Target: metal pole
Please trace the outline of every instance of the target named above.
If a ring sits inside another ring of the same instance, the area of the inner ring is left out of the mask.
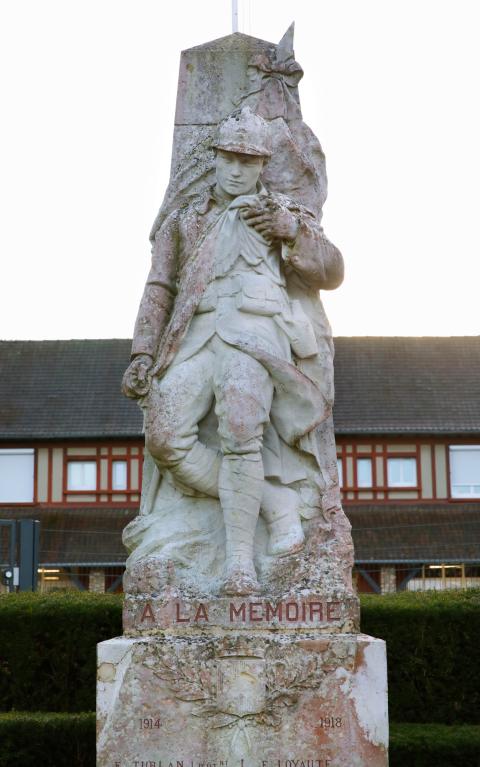
[[[232,0],[232,32],[235,33],[239,31],[238,28],[238,0]]]
[[[16,538],[16,526],[13,520],[10,523],[11,528],[10,533],[9,552],[10,564],[13,568],[16,564],[16,551],[17,547]]]
[[[18,576],[19,570],[16,566],[16,556],[17,552],[16,537],[16,528],[17,522],[13,520],[0,520],[0,531],[5,528],[9,536],[8,551],[8,562],[3,562],[3,554],[4,548],[2,544],[0,550],[2,557],[0,564],[2,566],[1,573],[3,582],[7,587],[9,593],[15,592],[18,581]]]
[[[33,520],[19,520],[20,540],[20,557],[19,562],[20,570],[19,591],[35,591],[37,587],[39,550],[39,538],[40,522]]]

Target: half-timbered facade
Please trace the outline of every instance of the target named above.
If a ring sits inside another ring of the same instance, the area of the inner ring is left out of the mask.
[[[480,583],[480,337],[456,338],[340,338],[336,340],[336,390],[335,423],[338,463],[344,505],[353,527],[356,556],[356,575],[359,591],[383,592],[404,589],[467,587]],[[40,579],[41,589],[72,587],[120,591],[125,553],[121,543],[121,529],[138,513],[143,461],[142,417],[138,407],[120,395],[120,380],[129,358],[129,340],[88,340],[82,341],[0,342],[0,519],[36,518],[41,522]],[[0,537],[0,558],[5,556],[6,540]]]

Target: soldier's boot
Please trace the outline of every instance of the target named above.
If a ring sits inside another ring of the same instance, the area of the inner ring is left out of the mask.
[[[274,556],[287,556],[297,552],[302,549],[305,539],[299,511],[301,500],[297,492],[287,487],[274,485],[265,481],[263,490],[262,503],[262,515],[265,520],[269,534],[268,553]]]
[[[222,592],[229,595],[246,595],[258,592],[260,589],[253,561],[254,537],[259,513],[263,487],[263,463],[260,453],[252,453],[245,455],[227,455],[223,458],[219,478],[219,495],[224,517],[226,533],[226,558]]]
[[[284,556],[293,553],[302,547],[304,539],[298,508],[301,503],[296,492],[284,486],[275,486],[267,479],[263,482],[261,503],[262,515],[266,521],[270,536],[268,549],[270,554],[278,556]],[[182,459],[168,468],[181,487],[198,491],[214,498],[219,498],[219,475],[223,456],[220,452],[197,441]]]

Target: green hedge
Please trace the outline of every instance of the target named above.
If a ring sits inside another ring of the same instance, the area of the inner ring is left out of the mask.
[[[402,593],[391,595],[362,597],[362,630],[366,633],[386,640],[387,644],[390,720],[398,722],[435,722],[447,724],[465,723],[480,724],[480,590],[447,592]]]
[[[362,597],[362,631],[387,640],[389,683],[390,719],[397,722],[480,723],[480,590],[462,592],[430,593]],[[0,710],[88,711],[95,709],[95,647],[98,642],[121,634],[121,596],[74,592],[47,594],[0,595]]]
[[[95,767],[95,713],[72,714],[16,712],[8,714],[0,714],[0,767],[12,767],[16,764],[20,767],[48,767]]]
[[[0,596],[0,710],[59,711],[79,712],[95,710],[96,646],[98,642],[121,634],[121,600],[118,596],[76,592],[60,592],[48,595],[26,593]]]
[[[12,767],[16,765],[24,767],[95,767],[95,717],[93,713],[76,714],[20,713],[0,714],[0,767]],[[480,767],[480,727],[468,726],[450,727],[443,725],[397,725],[391,725],[390,742],[390,767]]]
[[[480,727],[468,725],[460,726],[413,724],[397,724],[391,725],[390,734],[390,767],[480,767]]]

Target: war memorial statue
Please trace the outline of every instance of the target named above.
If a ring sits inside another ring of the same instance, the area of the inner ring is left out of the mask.
[[[321,473],[321,458],[314,466],[316,451],[308,437],[330,413],[332,401],[321,388],[324,372],[314,329],[315,311],[321,311],[317,289],[337,287],[344,275],[341,253],[326,239],[312,212],[284,195],[270,194],[260,180],[263,165],[271,156],[268,123],[247,107],[223,120],[214,141],[216,181],[204,194],[171,213],[155,234],[152,267],[140,308],[133,341],[134,358],[126,374],[124,388],[127,395],[140,397],[145,410],[146,446],[161,470],[168,470],[179,488],[220,499],[226,534],[226,562],[222,590],[228,594],[249,594],[259,591],[254,564],[254,536],[261,507],[269,533],[269,553],[278,556],[293,554],[303,546],[302,509],[307,503],[300,491],[306,488],[311,507],[321,510],[322,492],[327,488]],[[199,424],[213,408],[217,418],[219,449],[208,447],[199,438]],[[309,301],[309,317],[295,294]],[[290,295],[287,285],[294,281],[295,287]],[[262,453],[265,432],[266,464]]]
[[[140,514],[123,531],[129,555],[125,577],[124,637],[99,644],[98,731],[97,756],[100,767],[146,767],[218,765],[245,767],[288,767],[297,760],[310,767],[387,767],[386,671],[384,642],[359,634],[358,600],[352,586],[353,549],[349,524],[341,505],[333,428],[333,343],[318,291],[337,288],[344,278],[342,253],[325,236],[320,221],[326,189],[325,158],[317,139],[302,120],[297,86],[303,71],[293,55],[293,25],[277,46],[240,33],[182,52],[170,184],[152,231],[152,264],[137,316],[130,363],[123,378],[123,394],[137,400],[144,414],[146,452]]]

